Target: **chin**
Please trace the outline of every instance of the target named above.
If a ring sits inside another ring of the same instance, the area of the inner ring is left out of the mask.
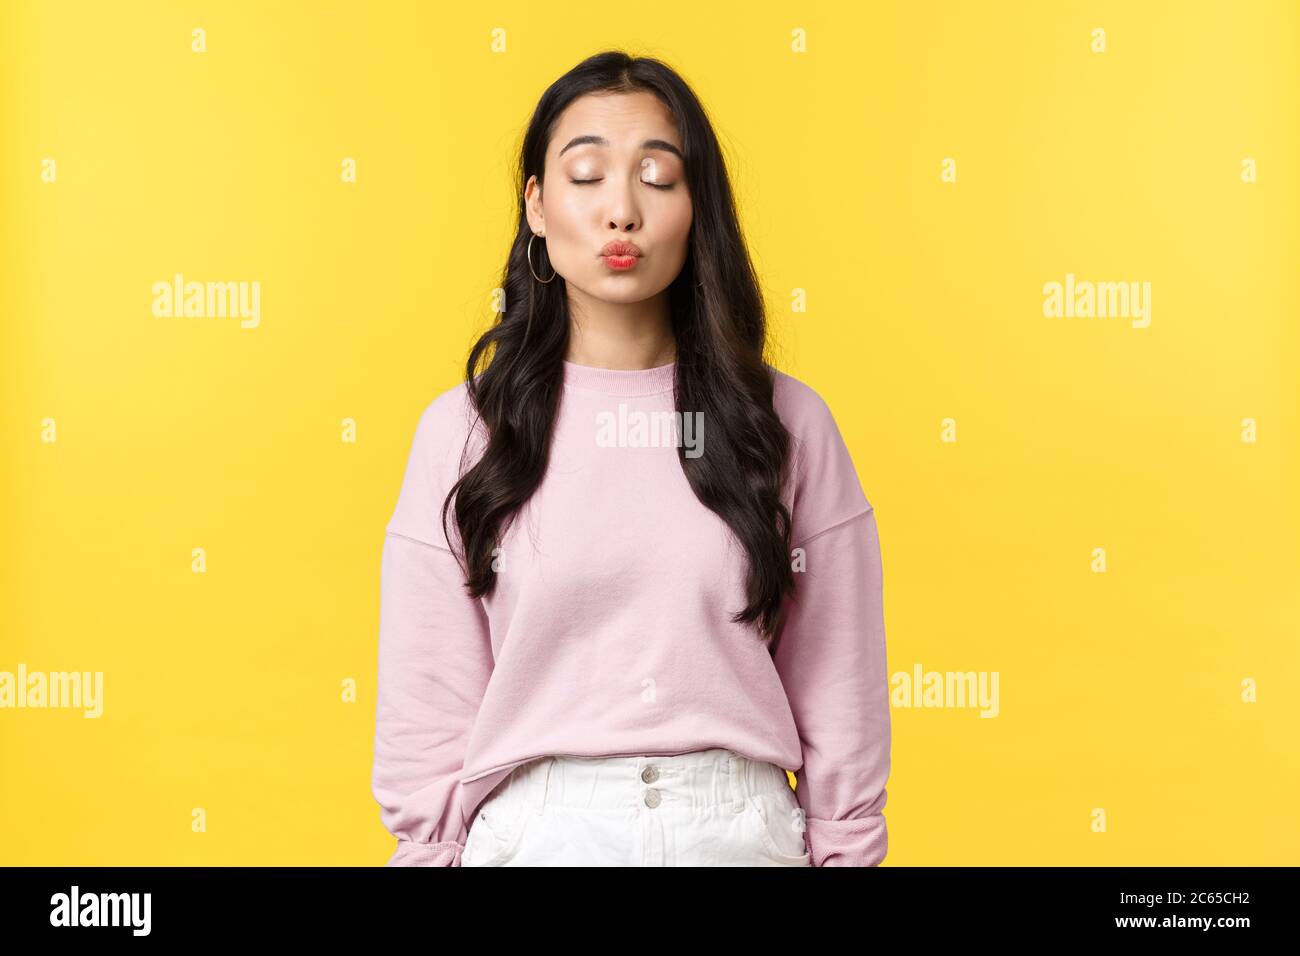
[[[649,297],[646,291],[647,285],[640,277],[613,275],[607,277],[592,290],[593,297],[605,301],[623,304],[639,302]]]

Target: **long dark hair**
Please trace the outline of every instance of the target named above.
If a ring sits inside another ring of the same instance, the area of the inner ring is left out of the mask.
[[[731,616],[734,623],[755,623],[765,641],[775,630],[784,596],[795,588],[790,559],[790,514],[780,498],[791,439],[773,406],[773,374],[765,359],[766,329],[762,294],[741,232],[721,149],[701,104],[681,77],[659,60],[608,50],[589,57],[554,82],[539,100],[523,141],[517,175],[518,225],[502,279],[506,309],[472,347],[465,370],[468,394],[488,432],[488,440],[480,460],[454,483],[442,507],[443,532],[453,497],[468,593],[476,598],[494,590],[493,553],[516,511],[526,503],[546,475],[552,429],[562,390],[570,326],[565,283],[538,283],[525,256],[531,233],[525,211],[524,188],[531,175],[543,179],[546,151],[556,121],[572,100],[589,93],[648,91],[657,95],[674,115],[681,135],[687,180],[694,205],[685,263],[669,289],[672,328],[676,341],[675,408],[702,412],[711,429],[706,454],[688,459],[679,443],[681,466],[697,500],[724,519],[749,556],[746,608]],[[551,269],[543,251],[534,267],[543,276]]]

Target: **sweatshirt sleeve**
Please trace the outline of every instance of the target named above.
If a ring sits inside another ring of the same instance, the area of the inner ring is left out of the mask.
[[[783,683],[799,733],[804,762],[796,774],[796,800],[804,810],[805,834],[814,866],[877,866],[887,854],[887,828],[883,813],[890,762],[891,733],[879,539],[874,509],[863,493],[851,457],[827,406],[817,397],[808,427],[796,450],[792,519],[792,557],[797,586],[782,615],[774,662]]]
[[[460,775],[470,734],[493,667],[489,627],[481,600],[468,597],[461,569],[442,532],[440,509],[463,442],[451,395],[443,395],[426,409],[417,427],[396,509],[386,528],[381,559],[376,725],[372,785],[385,827],[398,841],[388,866],[460,866],[467,830],[462,814]]]

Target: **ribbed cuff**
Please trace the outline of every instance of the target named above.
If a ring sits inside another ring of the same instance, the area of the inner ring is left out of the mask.
[[[464,848],[462,844],[453,841],[434,843],[419,843],[399,839],[396,851],[385,866],[398,867],[461,867],[461,855]]]
[[[888,844],[887,828],[883,814],[875,814],[866,817],[841,820],[806,818],[805,834],[814,867],[856,867],[879,866],[887,854]]]

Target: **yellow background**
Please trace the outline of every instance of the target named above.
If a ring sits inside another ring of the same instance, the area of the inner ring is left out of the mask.
[[[286,2],[4,3],[0,7],[1,527],[0,669],[104,671],[105,713],[0,709],[0,864],[383,864],[394,849],[371,795],[379,557],[417,416],[435,394],[459,382],[468,345],[485,324],[514,222],[510,175],[524,126],[544,87],[585,56],[612,45],[665,58],[699,91],[723,140],[770,305],[775,362],[826,397],[849,444],[881,530],[890,671],[998,671],[1000,716],[963,709],[894,709],[888,864],[1298,864],[1300,786],[1300,431],[1297,264],[1300,260],[1300,3],[668,3],[570,12],[564,5]],[[261,282],[261,324],[152,316],[152,284],[179,272],[189,279]],[[1152,322],[1044,318],[1042,285],[1076,278],[1152,282]],[[207,573],[191,572],[192,548],[207,549]],[[341,182],[343,158],[357,159],[358,182]],[[791,289],[807,290],[808,312],[791,311]],[[1241,181],[1244,157],[1257,160],[1258,182]],[[940,181],[943,158],[957,161],[957,182]],[[207,53],[191,52],[193,28],[206,30]],[[43,419],[57,421],[57,443],[41,442]],[[1244,418],[1258,422],[1258,442],[1241,441]],[[1095,27],[1106,29],[1106,53],[1089,50]],[[344,418],[356,419],[357,443],[340,440]],[[40,181],[44,159],[57,161],[57,183]],[[943,419],[956,420],[958,441],[940,441]],[[807,30],[807,52],[791,52],[794,29]],[[492,29],[505,29],[506,52],[491,52]],[[1106,548],[1107,572],[1092,572],[1095,547]],[[1258,702],[1241,700],[1244,679],[1257,681]]]

